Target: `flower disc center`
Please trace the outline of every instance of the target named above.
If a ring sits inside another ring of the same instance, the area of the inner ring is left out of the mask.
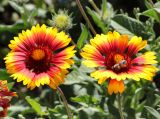
[[[118,54],[114,54],[116,55],[113,55],[113,59],[114,63],[112,66],[112,70],[116,71],[117,72],[123,71],[123,70],[127,68],[128,64],[127,60],[125,59],[123,55]]]
[[[119,54],[115,54],[114,57],[114,59],[115,63],[119,63],[120,61],[124,60],[124,57],[123,56]]]
[[[42,60],[45,56],[45,51],[41,49],[36,49],[32,51],[31,57],[35,60]]]

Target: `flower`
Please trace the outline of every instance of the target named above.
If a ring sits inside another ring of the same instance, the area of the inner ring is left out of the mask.
[[[97,70],[91,73],[91,76],[98,80],[98,83],[101,84],[105,82],[108,78],[109,85],[108,83],[108,90],[109,94],[115,93],[122,93],[124,90],[124,80],[129,79],[133,79],[137,81],[138,81],[142,78],[144,79],[151,80],[157,70],[158,69],[154,66],[151,65],[157,63],[155,53],[150,51],[145,53],[141,55],[139,54],[140,55],[136,54],[141,50],[147,45],[147,41],[143,41],[141,37],[133,36],[129,41],[129,36],[127,35],[121,35],[117,32],[114,31],[113,33],[109,31],[107,35],[102,34],[100,35],[97,34],[94,38],[90,40],[90,44],[86,44],[84,48],[82,49],[83,51],[81,54],[83,58],[87,59],[83,61],[83,64],[87,66],[88,67],[96,67]]]
[[[0,111],[0,117],[5,117],[7,114],[7,108],[8,108],[10,104],[9,104],[11,100],[11,99],[13,96],[17,96],[18,95],[14,92],[10,92],[7,86],[7,82],[5,79],[4,81],[0,80],[0,107],[4,108],[2,109],[4,110]]]
[[[17,79],[17,83],[23,81],[23,85],[27,85],[28,88],[33,89],[42,85],[46,84],[50,86],[51,88],[56,89],[60,84],[64,82],[64,78],[67,72],[67,68],[71,68],[69,67],[74,63],[71,57],[73,57],[75,52],[74,47],[74,46],[67,47],[71,40],[71,38],[63,32],[58,32],[56,28],[52,28],[52,27],[47,28],[44,24],[41,27],[39,24],[35,26],[33,26],[31,30],[21,31],[23,32],[18,35],[18,37],[14,37],[14,40],[11,40],[9,46],[11,50],[5,58],[6,68],[8,72],[9,73],[10,73],[13,78],[13,79]]]

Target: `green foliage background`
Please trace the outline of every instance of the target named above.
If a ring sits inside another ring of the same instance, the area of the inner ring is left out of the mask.
[[[9,115],[5,118],[24,119],[67,119],[67,114],[62,101],[57,92],[46,86],[38,88],[32,91],[28,90],[22,83],[17,83],[10,78],[5,69],[4,58],[9,51],[8,45],[11,39],[24,29],[29,29],[34,25],[38,23],[41,24],[45,24],[51,26],[50,20],[52,20],[52,14],[57,13],[59,9],[66,9],[70,15],[72,12],[73,24],[73,28],[67,31],[77,45],[77,56],[74,57],[75,63],[72,67],[66,79],[65,84],[60,86],[66,96],[75,119],[118,119],[120,118],[117,107],[116,95],[108,95],[106,88],[107,84],[102,85],[98,85],[96,80],[90,77],[89,74],[94,69],[89,69],[81,64],[81,58],[78,53],[80,52],[82,47],[94,36],[89,29],[77,7],[75,0],[0,0],[0,66],[1,67],[0,74],[0,80],[8,79],[9,87],[12,91],[16,91],[18,93],[18,97],[12,99],[11,106],[9,109]],[[94,9],[88,0],[81,0],[83,6],[97,33],[106,33],[110,30],[115,30],[123,34],[125,34],[141,36],[148,41],[148,46],[142,51],[151,50],[157,52],[157,59],[160,63],[160,57],[159,53],[160,49],[160,0],[142,0],[94,0],[99,9],[99,11],[94,10]],[[125,81],[126,89],[122,96],[123,96],[123,108],[125,119],[160,119],[160,91],[159,93],[160,85],[159,74],[158,71],[152,83],[143,79],[139,82],[132,80]],[[157,67],[159,67],[158,63]]]

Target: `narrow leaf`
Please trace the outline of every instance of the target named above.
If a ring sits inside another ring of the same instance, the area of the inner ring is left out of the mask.
[[[157,118],[155,119],[160,119],[160,113],[153,108],[148,106],[145,106],[146,109],[155,117]]]
[[[78,40],[77,45],[78,49],[81,49],[83,47],[84,43],[87,39],[89,35],[87,27],[85,25],[81,24],[81,27],[82,31]]]
[[[25,12],[24,11],[23,7],[19,6],[16,2],[10,1],[9,2],[9,3],[12,7],[14,9],[21,14]]]
[[[159,9],[154,8],[156,9],[152,8],[154,9],[150,9],[143,12],[140,14],[154,19],[156,20],[156,21],[160,23],[160,14],[156,11]]]
[[[0,28],[0,32],[8,31],[9,32],[16,32],[17,31],[25,28],[24,23],[23,23],[19,21],[19,22],[16,23],[12,25],[2,25],[1,23]]]
[[[98,16],[96,12],[92,11],[89,7],[86,7],[88,13],[92,18],[96,25],[100,28],[101,28],[102,32],[105,33],[106,33],[107,30],[106,29],[104,22],[102,22],[102,21],[99,16]]]
[[[36,100],[32,99],[28,96],[25,98],[27,101],[31,106],[37,113],[37,114],[43,116],[41,115],[45,115],[45,112],[42,111],[41,106]]]
[[[102,0],[102,6],[101,4],[102,8],[102,16],[104,19],[107,15],[107,0]]]
[[[149,2],[147,1],[149,0],[144,0],[144,2],[145,6],[149,9],[153,8],[153,5]]]

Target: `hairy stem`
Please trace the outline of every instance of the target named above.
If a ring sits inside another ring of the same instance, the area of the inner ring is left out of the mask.
[[[80,0],[76,0],[76,2],[81,13],[83,17],[87,23],[90,29],[95,36],[97,34],[92,25],[84,10],[81,4]]]
[[[120,118],[123,119],[124,119],[124,117],[122,107],[122,97],[120,93],[118,93],[117,97],[118,103],[118,107],[120,115]]]
[[[58,87],[57,90],[59,93],[63,101],[65,107],[68,115],[68,119],[73,119],[71,111],[68,105],[68,103],[61,89]]]

